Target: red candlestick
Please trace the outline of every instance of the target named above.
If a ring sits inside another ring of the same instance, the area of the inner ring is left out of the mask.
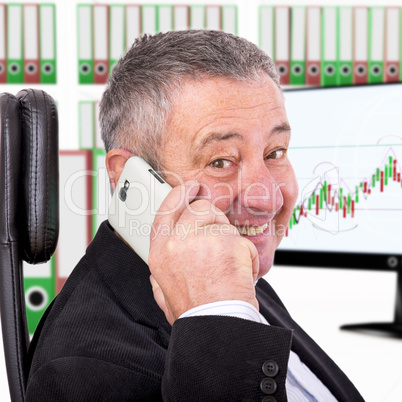
[[[396,172],[396,168],[397,160],[394,160],[393,163],[393,180],[396,181],[397,174]]]

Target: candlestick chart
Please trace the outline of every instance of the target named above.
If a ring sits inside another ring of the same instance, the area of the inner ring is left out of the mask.
[[[306,250],[319,247],[325,250],[348,250],[373,251],[379,243],[383,252],[394,250],[400,242],[398,232],[402,224],[402,141],[395,143],[338,146],[310,147],[296,147],[288,152],[299,181],[299,198],[293,211],[281,248],[302,248]],[[384,239],[388,247],[383,247]]]

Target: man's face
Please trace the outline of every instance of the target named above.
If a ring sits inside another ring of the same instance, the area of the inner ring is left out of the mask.
[[[286,152],[289,146],[290,130],[282,95],[273,81],[265,73],[261,80],[253,84],[245,84],[231,79],[219,78],[208,79],[202,82],[187,82],[181,93],[177,95],[170,120],[168,124],[166,145],[164,149],[164,163],[167,172],[173,172],[177,175],[166,174],[166,180],[173,186],[179,184],[178,176],[184,181],[196,179],[201,185],[198,196],[209,201],[217,208],[225,213],[231,224],[239,228],[240,233],[253,242],[259,253],[260,270],[259,278],[266,274],[272,265],[275,251],[285,233],[297,196],[297,182]]]

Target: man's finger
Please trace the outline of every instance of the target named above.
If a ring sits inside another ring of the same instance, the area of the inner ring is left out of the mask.
[[[258,251],[254,244],[250,241],[251,247],[249,244],[250,249],[250,253],[252,261],[252,272],[254,283],[256,282],[259,275],[259,258]]]
[[[255,283],[259,274],[259,258],[258,251],[256,247],[250,240],[243,238],[242,238],[244,241],[244,245],[248,248],[252,262],[252,276]]]
[[[182,213],[193,199],[197,196],[200,185],[197,181],[190,181],[173,188],[162,203],[155,217],[152,228],[151,238],[155,238],[160,231],[159,227],[168,227],[170,232],[172,231]]]
[[[230,225],[230,221],[224,213],[215,206],[206,200],[196,200],[184,210],[181,215],[178,219],[178,223],[185,225],[186,228],[191,226],[195,228],[195,222],[197,222],[197,227],[202,227],[214,224],[225,224]]]

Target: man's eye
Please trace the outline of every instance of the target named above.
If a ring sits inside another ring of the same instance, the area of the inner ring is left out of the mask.
[[[274,151],[267,156],[266,159],[278,159],[282,157],[286,154],[286,149],[281,149]]]
[[[231,162],[227,160],[223,159],[219,159],[210,163],[211,166],[218,169],[222,169],[228,167]]]

